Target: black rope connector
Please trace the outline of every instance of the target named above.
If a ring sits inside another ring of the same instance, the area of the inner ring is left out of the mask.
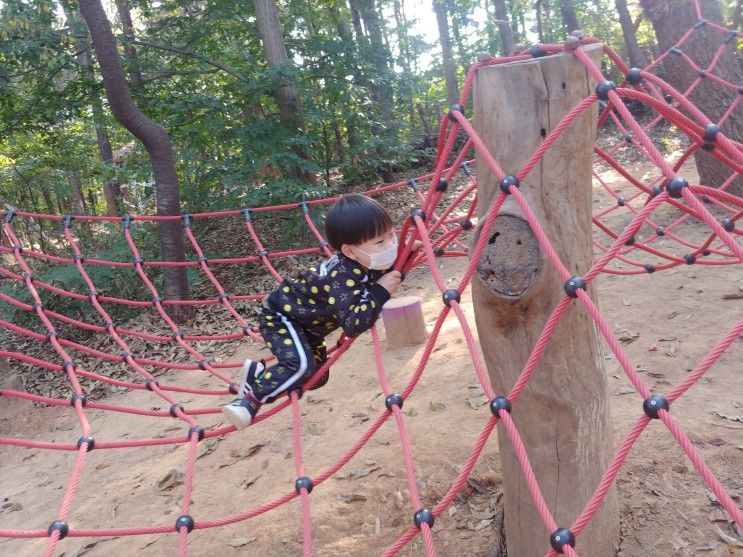
[[[472,229],[473,225],[472,221],[468,219],[464,219],[459,222],[459,223],[463,230],[468,230]]]
[[[218,293],[218,298],[221,300],[229,300],[230,296],[230,294],[224,291],[222,291]]]
[[[564,554],[564,546],[568,545],[574,548],[575,544],[575,538],[572,532],[566,528],[559,528],[552,533],[550,537],[550,544],[553,549],[560,554]]]
[[[519,189],[520,183],[519,179],[515,176],[511,175],[506,175],[500,182],[500,187],[501,191],[507,195],[511,193],[510,188],[512,185]]]
[[[656,235],[659,236],[663,236],[665,235],[665,231],[664,227],[660,226],[658,226],[655,231]]]
[[[635,236],[632,236],[628,238],[624,243],[625,246],[630,246],[634,245],[635,241]]]
[[[452,104],[448,113],[448,117],[452,122],[456,122],[456,119],[453,114],[455,112],[459,112],[464,115],[464,108],[459,104]]]
[[[597,96],[601,100],[608,101],[609,99],[608,92],[616,89],[615,83],[609,80],[605,80],[598,84],[595,91]]]
[[[683,258],[686,262],[687,265],[691,265],[695,263],[696,261],[696,257],[692,254],[684,254]]]
[[[722,226],[725,231],[730,232],[734,230],[735,224],[733,220],[729,218],[725,217],[727,218],[723,218],[720,222]]]
[[[419,188],[417,182],[414,178],[412,178],[408,180],[408,186],[415,192],[419,191]]]
[[[191,228],[191,223],[192,215],[189,213],[185,213],[181,214],[181,219],[183,228]]]
[[[258,254],[261,257],[265,257],[268,255],[268,251],[264,249],[263,249],[259,251]]]
[[[538,58],[546,56],[548,53],[542,49],[540,44],[533,44],[529,49],[529,51],[533,58]]]
[[[171,335],[171,337],[175,340],[181,339],[183,338],[183,334],[179,331],[174,331]]]
[[[70,368],[71,368],[73,372],[77,369],[73,361],[64,361],[62,365],[62,367],[63,371],[67,372],[69,367]]]
[[[424,211],[422,209],[418,208],[419,209],[412,209],[410,213],[411,217],[417,217],[421,218],[421,220],[425,222],[426,220],[426,215]]]
[[[104,323],[104,329],[108,332],[110,333],[115,331],[116,330],[115,323],[111,321],[108,321]]]
[[[743,86],[740,86],[738,89],[738,94],[743,95]]]
[[[43,302],[35,302],[31,304],[31,308],[32,310],[39,309],[44,309],[44,305]]]
[[[21,275],[22,280],[26,281],[27,280],[32,283],[34,282],[34,278],[32,274],[30,273],[23,272]]]
[[[306,476],[298,478],[295,482],[295,489],[297,493],[301,493],[301,489],[304,488],[308,494],[312,492],[313,488],[313,484],[312,479]]]
[[[199,426],[193,426],[189,428],[188,433],[188,437],[189,441],[191,439],[193,434],[196,433],[198,436],[198,441],[199,441],[203,440],[205,435],[205,431],[203,427]]]
[[[252,220],[252,209],[248,208],[245,208],[241,210],[241,213],[244,221],[248,222]]]
[[[152,300],[151,302],[153,306],[157,305],[158,303],[162,302],[162,298],[159,296],[153,296]]]
[[[246,336],[250,335],[250,334],[252,331],[252,327],[248,324],[247,324],[242,327],[243,333]]]
[[[131,224],[134,220],[134,217],[128,214],[124,214],[121,219],[123,226],[126,229],[131,229]]]
[[[567,280],[564,284],[564,289],[567,295],[573,298],[577,298],[577,290],[585,290],[586,286],[586,283],[583,277],[577,276],[573,276]]]
[[[300,209],[303,214],[309,214],[309,206],[307,202],[306,201],[302,201],[297,204],[297,205]]]
[[[643,405],[643,410],[646,415],[652,419],[659,419],[658,411],[662,409],[669,412],[670,407],[667,399],[663,395],[655,394],[644,400]]]
[[[436,189],[437,192],[443,192],[447,191],[448,187],[448,182],[445,178],[441,177],[437,186]]]
[[[662,193],[662,188],[661,186],[656,184],[657,185],[652,186],[650,192],[650,197],[651,199],[657,196],[661,193]]]
[[[157,386],[159,389],[159,382],[155,380],[150,378],[145,381],[145,387],[148,391],[152,391],[154,390],[154,386]]]
[[[641,74],[642,70],[636,67],[632,67],[627,75],[627,79],[630,84],[635,86],[640,84],[643,79]]]
[[[46,339],[50,341],[51,341],[52,338],[57,338],[58,336],[59,335],[55,332],[57,331],[46,331],[45,334]]]
[[[663,97],[667,104],[670,105],[672,104],[674,99],[673,98],[670,94],[664,94]]]
[[[88,290],[87,292],[87,296],[92,299],[95,298],[96,298],[100,295],[99,294],[97,291],[93,290]]]
[[[208,263],[208,258],[205,256],[202,255],[197,257],[197,262],[202,263]]]
[[[63,224],[63,228],[66,229],[70,228],[72,226],[72,222],[76,219],[74,215],[65,215],[62,220]]]
[[[679,176],[677,176],[670,180],[666,187],[666,191],[667,190],[670,197],[675,198],[681,198],[683,189],[689,186],[688,181],[683,178]]]
[[[133,260],[133,262],[135,266],[140,265],[140,266],[144,263],[144,259],[140,257],[135,257]]]
[[[512,407],[510,402],[507,397],[501,396],[496,396],[491,400],[489,405],[491,413],[495,416],[499,418],[499,411],[504,410],[509,413],[511,413]]]
[[[452,301],[456,301],[458,304],[461,300],[461,296],[460,292],[456,289],[447,289],[442,296],[443,303],[449,307]]]
[[[617,205],[620,206],[620,207],[625,205],[625,201],[624,197],[619,197],[617,200]]]
[[[201,359],[197,362],[199,370],[206,370],[206,364],[209,362],[205,359]]]
[[[70,399],[70,406],[74,408],[75,406],[76,408],[76,403],[79,399],[83,408],[86,407],[87,401],[86,397],[87,396],[83,395],[74,394]]]
[[[179,408],[181,412],[182,412],[186,411],[183,405],[179,403],[174,403],[170,406],[169,413],[173,418],[178,417],[177,411]]]
[[[193,519],[190,515],[181,515],[177,520],[175,524],[175,531],[180,532],[183,527],[187,527],[187,532],[190,533],[194,529],[195,523]]]
[[[700,70],[698,73],[698,77],[702,78],[706,78],[707,74],[708,73],[704,70]]]
[[[444,255],[444,249],[438,246],[433,249],[433,252],[436,257],[440,257]]]
[[[682,55],[683,53],[683,51],[679,48],[676,46],[669,48],[669,52],[674,54],[677,55]]]
[[[701,197],[702,202],[706,204],[710,204],[711,202],[709,195],[705,194]]]
[[[20,255],[20,253],[23,253],[23,249],[21,245],[22,244],[14,244],[10,246],[13,251],[17,251]]]
[[[400,410],[403,406],[404,400],[400,395],[396,393],[392,393],[386,397],[385,401],[385,405],[388,411],[392,412],[392,407],[397,406]]]
[[[238,394],[239,390],[239,387],[237,383],[232,383],[229,385],[229,389],[228,389],[231,394]]]
[[[127,359],[131,357],[132,357],[132,353],[129,351],[122,351],[120,354],[122,363],[123,362],[127,362]]]
[[[716,137],[720,130],[719,126],[712,123],[706,125],[704,133],[703,138],[704,143],[702,147],[705,150],[710,151],[715,148],[715,144]]]
[[[91,436],[81,436],[77,442],[77,448],[80,449],[83,444],[87,443],[87,447],[86,452],[89,452],[93,450],[95,446],[95,439]]]
[[[422,524],[425,523],[429,526],[429,528],[433,526],[435,519],[434,515],[428,508],[422,508],[414,514],[414,523],[417,528],[420,529]]]
[[[467,161],[461,163],[460,167],[466,176],[472,176],[474,173],[471,167]]]
[[[694,29],[698,29],[706,25],[707,23],[708,22],[704,19],[701,19],[694,25]]]
[[[722,44],[726,44],[730,43],[733,39],[737,37],[737,33],[734,31],[729,31],[731,32],[727,33],[723,39]]]
[[[5,213],[4,218],[4,222],[10,224],[17,214],[16,211],[11,210],[6,212]]]
[[[633,136],[632,132],[630,132],[626,134],[623,139],[628,143],[632,143],[633,141]]]
[[[702,253],[703,256],[709,256],[711,253],[712,252],[708,249],[704,249]]]
[[[648,263],[644,265],[644,268],[648,274],[651,274],[655,272],[656,270],[655,266],[652,264]]]
[[[58,540],[64,539],[67,535],[69,531],[68,523],[62,520],[54,520],[49,526],[47,531],[50,537],[55,530],[59,532]]]
[[[322,241],[319,245],[319,246],[322,250],[322,248],[330,247],[330,246],[329,242],[325,241]]]

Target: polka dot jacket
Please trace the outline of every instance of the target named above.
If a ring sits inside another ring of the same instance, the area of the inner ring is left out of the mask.
[[[389,291],[375,282],[387,271],[368,270],[353,260],[341,254],[337,254],[321,264],[319,268],[302,273],[295,279],[285,278],[277,289],[269,295],[266,303],[268,307],[283,314],[312,334],[325,336],[341,327],[344,333],[351,337],[357,336],[370,328],[378,317],[383,305],[390,297]]]

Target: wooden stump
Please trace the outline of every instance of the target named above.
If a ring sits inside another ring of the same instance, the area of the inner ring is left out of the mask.
[[[579,515],[606,470],[614,447],[606,384],[595,326],[580,302],[574,301],[561,319],[527,385],[513,405],[512,416],[522,438],[544,498],[559,527],[569,527]],[[473,302],[480,341],[495,393],[504,396],[512,389],[550,315],[564,295],[563,282],[551,266],[517,203],[512,197],[507,200],[488,235],[488,242],[472,282]],[[506,174],[516,174],[548,134],[574,105],[592,93],[596,85],[576,58],[568,53],[479,69],[473,92],[475,128]],[[581,275],[590,268],[593,258],[591,239],[592,193],[591,169],[598,108],[594,105],[574,121],[522,182],[520,189],[563,263],[572,275]],[[509,437],[499,424],[498,437],[504,481],[505,528],[508,556],[540,557],[548,553],[550,535],[538,515]],[[614,555],[619,539],[619,520],[616,493],[612,489],[585,531],[577,538],[576,551],[580,556],[599,557]],[[499,192],[498,180],[488,166],[478,157],[478,196],[481,221]],[[601,59],[601,44],[583,47],[595,63]],[[594,282],[586,291],[595,299]],[[482,231],[477,228],[475,242]]]
[[[421,298],[414,296],[405,296],[391,299],[382,307],[382,316],[385,328],[388,348],[393,349],[419,344],[425,341],[427,337],[421,305]]]

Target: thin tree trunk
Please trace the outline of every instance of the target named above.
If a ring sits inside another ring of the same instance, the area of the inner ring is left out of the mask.
[[[82,189],[82,185],[80,177],[76,170],[67,169],[67,179],[69,187],[72,213],[82,215],[87,213],[85,200]]]
[[[545,38],[543,20],[543,11],[542,0],[536,0],[535,4],[536,16],[536,23],[537,29],[538,39],[540,43],[545,43]]]
[[[75,11],[70,2],[65,1],[61,3],[67,19],[76,36],[76,43],[82,76],[89,83],[89,91],[100,160],[105,165],[112,165],[112,150],[105,122],[102,104],[97,89],[92,64],[92,51],[87,31],[81,20],[82,16],[79,11]],[[106,201],[106,212],[110,217],[118,213],[119,184],[111,182],[108,178],[104,176],[103,183],[104,196]]]
[[[433,6],[436,16],[443,61],[444,74],[447,93],[447,101],[449,105],[457,104],[459,100],[459,93],[456,78],[456,69],[453,59],[446,6],[439,0],[433,0]]]
[[[641,0],[641,5],[653,25],[660,50],[664,51],[675,46],[683,34],[697,23],[694,0]],[[703,79],[688,97],[713,123],[717,123],[738,94],[737,90],[724,87],[709,79]],[[679,48],[701,68],[707,68],[721,43],[722,33],[706,26],[700,26]],[[701,184],[718,188],[732,173],[731,169],[720,162],[707,151],[698,149],[694,154]],[[698,75],[680,56],[672,54],[663,60],[666,71],[665,79],[680,92],[684,93]],[[729,42],[714,68],[714,74],[736,84],[743,84],[743,71],[734,41]],[[731,116],[721,125],[721,130],[730,138],[736,141],[743,141],[743,105],[739,104]],[[717,0],[700,0],[703,18],[722,25],[722,14]],[[738,176],[726,190],[739,196],[743,196],[743,177]]]
[[[495,8],[496,21],[499,33],[502,49],[502,54],[505,56],[513,52],[515,43],[511,26],[509,21],[508,12],[505,0],[492,0]]]
[[[138,67],[138,58],[136,49],[133,43],[135,37],[133,24],[128,0],[116,0],[116,6],[125,39],[123,42],[123,48],[125,56],[128,62],[127,67],[127,71],[132,88],[137,98],[137,102],[142,109],[146,107],[146,100],[143,77]]]
[[[615,5],[617,10],[627,52],[630,63],[632,67],[645,68],[648,64],[647,58],[637,42],[636,33],[627,4],[626,0],[615,0]]]
[[[361,41],[365,36],[358,7],[356,5],[353,0],[349,0],[349,7],[351,14],[352,18],[352,22],[356,36],[356,41]]]
[[[337,30],[343,46],[343,57],[346,64],[351,70],[356,85],[363,86],[363,77],[355,60],[355,53],[353,37],[347,23],[338,16]],[[359,144],[358,135],[353,115],[348,113],[348,111],[344,111],[344,114],[348,145],[352,158]]]
[[[149,155],[153,171],[157,197],[157,214],[161,216],[180,214],[180,196],[173,149],[169,136],[162,126],[146,117],[133,102],[124,77],[114,35],[100,0],[80,0],[82,13],[91,34],[109,104],[114,115],[121,124],[143,143]],[[159,227],[163,261],[185,261],[184,240],[180,220],[161,221]],[[185,267],[168,267],[164,268],[165,299],[188,299],[189,291]],[[175,319],[185,319],[187,312],[182,310],[187,306],[171,306],[171,313]]]
[[[415,122],[415,110],[413,97],[414,91],[412,86],[413,80],[413,75],[410,64],[411,55],[407,33],[407,23],[400,0],[394,0],[394,13],[396,24],[397,41],[400,46],[400,55],[398,58],[398,63],[403,70],[402,77],[399,87],[400,96],[404,98],[405,105],[408,111],[408,116],[411,133],[413,136],[417,133]]]
[[[580,30],[580,25],[578,21],[573,2],[573,0],[561,0],[560,10],[561,10],[563,21],[566,31],[568,34],[575,30]]]
[[[50,192],[46,186],[42,185],[40,187],[45,204],[45,207],[48,214],[55,214],[54,203]]]
[[[741,29],[741,25],[743,24],[743,0],[738,0],[735,7],[732,20],[732,29],[737,30]]]

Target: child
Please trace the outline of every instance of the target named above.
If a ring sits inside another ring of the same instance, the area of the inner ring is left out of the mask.
[[[364,195],[353,194],[342,197],[330,207],[326,216],[325,230],[328,243],[338,252],[316,269],[301,273],[297,279],[284,279],[276,290],[268,296],[259,310],[259,328],[265,341],[277,359],[277,363],[266,370],[263,362],[248,360],[244,364],[237,399],[223,408],[224,414],[238,430],[250,425],[261,404],[274,401],[282,393],[302,385],[327,359],[324,337],[341,327],[348,337],[354,337],[371,328],[385,303],[399,288],[402,275],[397,271],[386,272],[396,261],[398,246],[391,218],[379,203]],[[330,377],[327,373],[315,384],[314,389],[323,386]]]

